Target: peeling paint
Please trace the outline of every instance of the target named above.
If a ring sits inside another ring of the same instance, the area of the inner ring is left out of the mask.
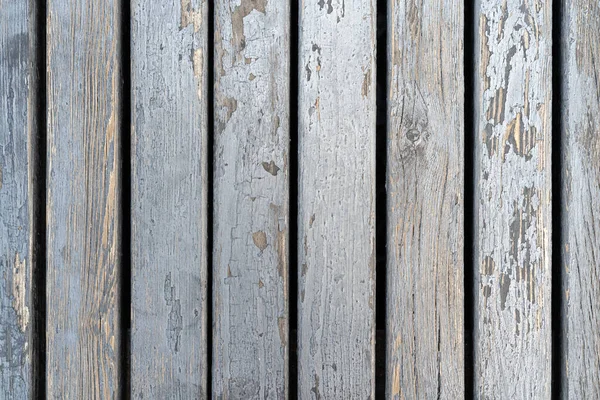
[[[168,318],[166,331],[168,344],[170,349],[175,352],[179,352],[180,348],[181,332],[183,328],[183,317],[181,313],[181,307],[180,300],[176,296],[176,290],[172,283],[171,273],[169,272],[166,276],[164,284],[164,298],[167,306],[171,307]]]
[[[240,5],[236,6],[231,16],[231,20],[233,40],[233,44],[234,48],[238,54],[246,47],[244,31],[244,26],[243,19],[255,10],[264,14],[266,11],[267,0],[241,0]]]
[[[371,69],[368,69],[366,73],[364,75],[361,92],[362,96],[366,98],[368,96],[370,87],[371,85]]]
[[[288,346],[287,345],[287,322],[286,318],[282,317],[278,317],[278,327],[281,346],[282,347]]]
[[[204,58],[202,49],[198,48],[193,51],[193,70],[196,83],[197,87],[197,94],[199,99],[203,99],[205,90],[206,90],[205,77]]]
[[[197,10],[193,8],[192,4],[192,0],[181,0],[181,16],[180,29],[184,29],[190,25],[193,25],[194,31],[195,33],[199,31],[202,25],[203,17],[201,8]]]
[[[482,275],[491,276],[494,274],[495,270],[495,263],[492,257],[488,255],[484,257],[482,264]]]
[[[14,310],[17,316],[18,325],[21,332],[25,332],[29,324],[29,307],[27,306],[26,299],[27,285],[26,287],[27,278],[26,261],[25,259],[21,260],[18,251],[15,255],[15,259],[12,274],[12,293],[13,297],[12,304]]]

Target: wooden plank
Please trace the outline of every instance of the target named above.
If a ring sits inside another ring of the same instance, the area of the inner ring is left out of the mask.
[[[597,257],[600,253],[600,155],[600,19],[600,2],[591,0],[562,1],[562,71],[561,82],[563,90],[562,115],[562,161],[562,247],[564,265],[563,274],[563,310],[562,333],[564,353],[562,359],[563,398],[568,399],[600,398],[600,261]]]
[[[205,399],[207,391],[207,354],[206,337],[207,306],[207,119],[207,34],[208,10],[207,1],[135,0],[132,4],[132,180],[132,335],[131,373],[133,398],[160,398]]]
[[[530,0],[510,0],[504,1],[480,0],[476,2],[475,129],[475,302],[475,395],[479,398],[551,398],[551,160],[552,100],[551,77],[552,17],[551,4]]]
[[[214,342],[212,391],[215,399],[284,399],[288,392],[288,261],[289,111],[290,6],[288,0],[229,0],[215,3],[215,121],[213,293]]]
[[[375,280],[375,172],[376,62],[375,57],[376,9],[374,0],[302,1],[299,12],[299,189],[298,244],[299,262],[298,345],[299,379],[298,390],[300,398],[374,398]]]
[[[387,163],[388,266],[387,317],[387,393],[389,398],[455,399],[464,398],[464,366],[463,347],[464,305],[463,275],[464,159],[464,80],[463,63],[464,5],[462,1],[429,0],[415,3],[391,0],[389,11],[389,75]]]
[[[34,347],[32,340],[32,289],[32,272],[35,245],[33,236],[35,171],[33,171],[37,130],[37,117],[36,100],[38,91],[36,64],[36,3],[32,1],[0,2],[0,328],[0,399],[25,399],[33,396],[33,371],[32,358]]]
[[[120,344],[119,306],[120,296],[120,214],[121,72],[120,68],[121,0],[48,0],[47,5],[47,88],[48,95],[47,156],[47,393],[49,398],[116,398],[120,392],[121,378],[119,358]]]

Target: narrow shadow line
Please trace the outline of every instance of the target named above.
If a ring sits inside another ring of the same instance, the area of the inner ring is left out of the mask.
[[[47,127],[46,48],[46,14],[47,6],[45,0],[36,1],[30,0],[30,4],[34,7],[30,29],[34,32],[35,38],[31,44],[34,48],[34,55],[32,77],[37,86],[33,86],[35,102],[35,109],[36,121],[33,134],[30,138],[31,142],[32,182],[32,241],[32,306],[33,310],[32,327],[32,389],[31,394],[34,399],[42,399],[46,397],[46,326],[47,322],[46,293],[46,186]]]
[[[298,399],[298,361],[297,346],[298,340],[297,336],[298,320],[298,194],[298,115],[299,53],[299,0],[291,0],[290,5],[290,131],[290,139],[289,156],[290,160],[289,183],[289,259],[289,357],[289,399]]]
[[[562,248],[562,189],[561,185],[562,179],[562,145],[561,138],[563,125],[561,109],[563,96],[562,91],[562,85],[563,69],[561,48],[563,43],[562,28],[562,12],[561,1],[554,0],[552,13],[554,17],[552,32],[552,65],[553,69],[552,84],[553,97],[552,108],[552,191],[552,302],[551,310],[552,348],[552,399],[560,399],[563,393],[562,378],[564,373],[563,366],[563,352],[562,333],[563,329],[562,278],[562,263],[563,259]]]
[[[475,53],[474,49],[475,41],[475,0],[466,0],[464,6],[464,79],[465,83],[464,92],[464,164],[464,289],[464,359],[465,399],[474,399],[474,322],[475,310],[474,287],[474,247],[476,238],[474,234],[475,216],[474,207],[475,185],[474,171],[476,167],[474,160],[475,127],[474,114],[475,109],[474,74]]]
[[[207,74],[208,76],[207,83],[207,158],[206,156],[207,168],[207,245],[206,243],[207,259],[206,295],[207,303],[206,311],[207,319],[206,332],[207,338],[206,361],[207,371],[206,394],[208,400],[212,399],[213,353],[214,333],[213,320],[214,307],[213,296],[213,264],[214,232],[213,228],[214,218],[214,143],[215,128],[214,117],[214,84],[215,74],[214,70],[215,54],[214,39],[215,21],[214,2],[209,0],[208,5],[207,50],[208,56]]]
[[[376,310],[375,383],[375,399],[385,399],[386,375],[386,320],[387,278],[387,193],[386,189],[387,173],[387,137],[388,115],[387,93],[388,71],[388,55],[387,51],[388,35],[388,1],[378,1],[376,22],[377,26],[377,36],[376,49],[377,53],[376,70],[376,201],[376,219],[375,223],[376,235]]]
[[[120,151],[121,163],[121,276],[120,323],[121,339],[120,343],[121,399],[129,399],[131,391],[131,338],[130,334],[131,328],[131,278],[132,274],[131,251],[131,113],[131,49],[130,45],[131,35],[131,13],[129,1],[123,0],[121,4],[121,52],[120,56],[121,62],[122,85],[121,90],[121,146]]]

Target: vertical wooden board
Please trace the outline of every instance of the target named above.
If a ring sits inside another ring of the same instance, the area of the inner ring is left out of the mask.
[[[24,399],[32,396],[32,312],[32,256],[34,243],[32,233],[34,172],[32,168],[34,155],[32,148],[37,129],[36,117],[37,75],[35,69],[35,48],[37,41],[35,34],[35,1],[0,2],[0,399]]]
[[[551,117],[552,104],[551,73],[552,19],[551,4],[532,0],[510,0],[504,1],[480,0],[476,2],[475,129],[475,301],[475,394],[477,398],[550,398],[551,380]]]
[[[159,398],[206,399],[207,351],[206,341],[207,213],[207,47],[208,6],[206,1],[136,0],[132,4],[131,72],[132,76],[132,334],[131,374],[133,398]]]
[[[563,274],[563,307],[562,336],[564,353],[562,359],[563,399],[583,399],[600,398],[600,261],[597,257],[600,253],[600,150],[600,23],[600,2],[593,0],[562,1],[562,71],[561,82],[563,90],[562,115],[563,120],[562,143],[562,199],[563,221],[562,248],[564,265]]]
[[[300,399],[343,398],[374,398],[375,280],[375,129],[376,103],[375,99],[376,65],[375,55],[376,9],[374,0],[302,1],[299,12],[299,183],[298,250],[299,258],[298,346],[299,378],[298,391]]]
[[[414,3],[397,0],[389,2],[389,63],[388,124],[387,213],[388,217],[387,314],[387,396],[393,399],[456,399],[464,397],[463,316],[464,281],[463,270],[464,138],[463,1],[429,0]]]
[[[119,254],[120,236],[120,152],[121,132],[120,109],[121,75],[119,62],[121,0],[48,0],[47,7],[47,90],[48,96],[47,153],[47,395],[51,399],[116,398],[120,392],[121,378],[119,362],[120,338],[119,314],[120,264]]]
[[[213,308],[214,327],[212,392],[216,399],[285,399],[288,391],[288,278],[289,92],[290,10],[288,0],[227,0],[215,3],[215,112]]]

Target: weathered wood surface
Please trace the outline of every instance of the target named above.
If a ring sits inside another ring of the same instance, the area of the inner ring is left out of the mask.
[[[214,330],[213,343],[213,396],[218,399],[277,399],[286,397],[288,390],[288,256],[289,106],[290,8],[288,0],[231,0],[215,2],[215,84],[214,88],[215,108],[213,305]]]
[[[120,271],[120,216],[121,70],[120,66],[121,0],[48,0],[47,5],[47,93],[48,97],[47,152],[47,396],[53,399],[116,398],[120,392],[121,378],[119,360],[120,342],[119,327]]]
[[[375,123],[376,112],[375,91],[375,59],[376,9],[374,0],[301,2],[299,13],[299,96],[298,104],[299,134],[298,232],[299,278],[298,326],[299,398],[374,398],[375,278]]]
[[[33,169],[34,145],[37,133],[37,122],[36,99],[38,87],[36,70],[35,1],[0,1],[0,296],[0,399],[23,399],[32,397],[32,349],[32,287],[33,242],[32,229],[34,208],[33,186],[36,182]]]
[[[207,392],[206,300],[207,258],[207,123],[208,117],[207,98],[208,66],[207,37],[208,9],[206,1],[136,0],[132,3],[131,71],[132,97],[132,238],[132,301],[131,364],[132,398],[152,398],[204,399]]]
[[[562,289],[563,305],[562,337],[564,353],[562,359],[563,399],[585,399],[600,398],[600,258],[600,148],[600,2],[593,0],[562,1],[562,85],[563,91],[562,114],[562,162],[562,218],[563,285]]]
[[[389,2],[389,55],[388,139],[387,212],[388,219],[387,312],[387,396],[392,399],[456,399],[464,397],[463,284],[463,214],[464,146],[463,1],[429,0],[415,4],[399,0]]]
[[[552,106],[551,71],[552,21],[551,4],[530,0],[509,0],[502,2],[491,0],[480,0],[476,2],[475,79],[475,268],[475,394],[477,398],[550,398],[551,382],[551,116]]]

